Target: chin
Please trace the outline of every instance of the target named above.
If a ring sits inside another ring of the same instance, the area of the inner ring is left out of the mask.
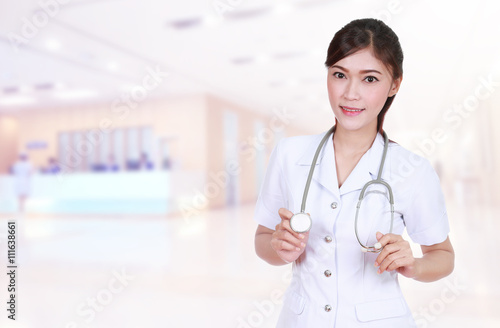
[[[371,124],[363,124],[366,122],[357,122],[342,120],[342,121],[337,119],[337,124],[347,131],[358,131],[366,129],[368,129],[373,125]],[[376,123],[374,128],[375,130],[376,128]]]

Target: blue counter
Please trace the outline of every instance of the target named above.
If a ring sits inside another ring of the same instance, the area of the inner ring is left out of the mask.
[[[172,174],[168,171],[150,171],[144,172],[90,173],[77,173],[53,175],[46,175],[34,174],[31,180],[31,192],[26,204],[27,212],[48,213],[137,214],[168,214],[172,209],[172,205],[175,201],[174,188],[172,182]],[[13,176],[3,175],[0,179],[0,212],[14,212],[17,208],[17,197],[15,191],[15,181]]]

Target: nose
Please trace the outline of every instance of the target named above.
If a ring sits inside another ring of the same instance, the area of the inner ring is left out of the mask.
[[[346,88],[344,94],[344,98],[347,100],[359,100],[360,96],[359,90],[359,86],[357,82],[352,79],[347,83]]]

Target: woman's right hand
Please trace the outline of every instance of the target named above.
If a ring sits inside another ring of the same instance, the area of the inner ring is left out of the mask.
[[[290,220],[293,215],[293,213],[284,208],[279,208],[279,214],[281,218],[281,222],[275,227],[275,232],[272,234],[271,245],[281,259],[289,263],[294,261],[304,252],[309,236],[309,232],[299,234],[291,229],[290,224]]]

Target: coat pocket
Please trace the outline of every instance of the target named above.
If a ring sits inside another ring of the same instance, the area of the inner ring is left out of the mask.
[[[389,318],[402,316],[407,313],[407,309],[406,304],[403,298],[394,298],[390,299],[380,300],[356,304],[355,306],[357,319],[362,322],[367,322],[375,320],[385,319]]]
[[[304,309],[306,301],[306,299],[297,293],[292,290],[290,290],[287,295],[284,302],[284,305],[294,313],[298,315],[302,313]]]

